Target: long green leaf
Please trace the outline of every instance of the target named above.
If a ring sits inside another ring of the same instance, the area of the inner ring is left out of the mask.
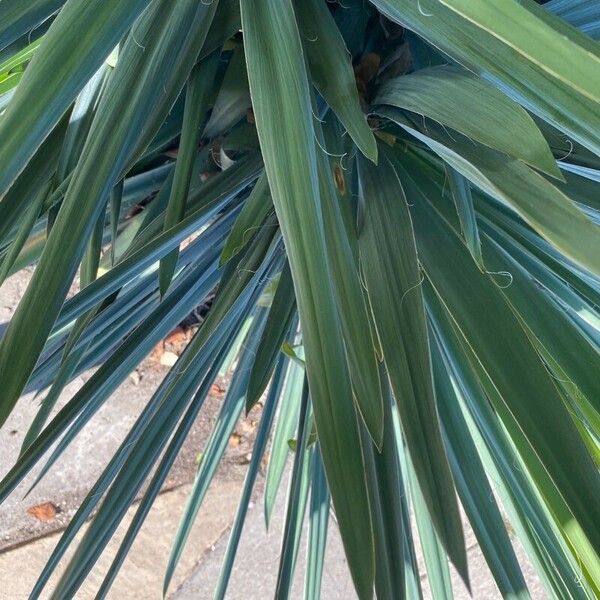
[[[439,537],[429,518],[427,505],[420,486],[414,467],[406,450],[402,447],[401,452],[405,453],[404,459],[406,463],[405,467],[407,486],[410,491],[416,523],[429,583],[433,599],[452,600],[454,597],[446,553]]]
[[[26,209],[19,225],[15,239],[11,242],[10,249],[2,259],[0,266],[0,287],[10,273],[13,266],[25,244],[32,230],[39,215],[40,210],[49,188],[49,183],[39,189],[36,196]]]
[[[165,214],[164,227],[165,231],[182,220],[185,214],[186,203],[188,196],[195,157],[200,136],[199,129],[208,107],[209,98],[218,65],[219,53],[215,53],[193,67],[187,84],[185,106],[178,154],[171,191]],[[159,275],[161,294],[165,294],[173,276],[177,260],[178,248],[161,259]]]
[[[218,281],[214,271],[209,270],[202,278],[195,271],[170,294],[155,313],[145,322],[144,327],[138,328],[126,341],[83,386],[20,457],[18,461],[0,483],[0,499],[4,499],[77,418],[83,415],[84,423],[88,419],[157,343],[173,329],[173,324],[181,321],[197,304],[198,298],[206,295]],[[60,453],[60,446],[53,454],[49,462]],[[74,435],[70,430],[66,437]]]
[[[221,257],[221,263],[225,263],[232,258],[245,246],[261,225],[270,210],[272,210],[272,202],[270,196],[266,175],[262,174],[259,178],[244,205],[229,235]]]
[[[483,466],[478,456],[476,446],[471,437],[463,417],[437,344],[432,344],[436,389],[440,413],[449,451],[449,458],[460,498],[487,562],[503,597],[526,599],[530,597],[502,517],[495,500]]]
[[[482,382],[465,353],[474,356],[455,335],[449,321],[449,316],[432,292],[427,294],[429,313],[435,324],[437,338],[444,347],[444,359],[451,375],[454,388],[461,402],[462,411],[470,433],[488,473],[519,537],[549,593],[565,599],[588,599],[593,597],[586,582],[581,576],[581,564],[579,558],[572,553],[539,492],[536,488],[534,480],[524,464],[486,393],[490,388],[482,388]],[[578,581],[579,585],[573,586],[572,581]],[[428,285],[425,290],[431,291]]]
[[[263,309],[254,317],[249,332],[244,336],[243,343],[248,343],[241,355],[239,366],[235,371],[217,421],[202,456],[199,468],[172,546],[165,574],[163,586],[163,595],[167,592],[169,585],[199,510],[225,450],[229,439],[238,421],[243,409],[248,382],[248,372],[260,338],[261,329],[264,327],[267,311]]]
[[[593,375],[600,371],[600,353],[559,303],[541,285],[545,282],[532,277],[532,270],[526,269],[534,260],[515,247],[503,236],[495,238],[503,241],[504,246],[485,238],[486,255],[490,257],[490,268],[499,272],[510,272],[512,278],[511,285],[501,290],[525,326],[558,363],[578,390],[578,395],[584,394],[600,416],[600,381]],[[513,256],[509,256],[512,248]],[[547,277],[553,277],[550,272]]]
[[[310,404],[308,383],[305,378],[300,410],[300,415],[297,432],[297,440],[288,494],[287,505],[275,595],[275,600],[289,600],[296,565],[309,489],[309,478],[314,446],[308,446],[312,421],[312,413]]]
[[[246,116],[251,105],[243,47],[240,43],[234,50],[230,59],[220,88],[214,102],[210,117],[202,134],[204,138],[212,139],[221,135]]]
[[[282,392],[279,413],[272,438],[266,478],[264,497],[264,511],[266,528],[269,527],[276,499],[290,451],[287,441],[294,436],[299,414],[301,394],[305,375],[304,369],[292,360]]]
[[[407,183],[415,208],[416,228],[421,256],[428,278],[450,311],[462,333],[476,352],[479,360],[534,449],[575,517],[588,535],[593,546],[598,550],[600,541],[598,509],[593,499],[600,494],[600,483],[596,469],[549,375],[524,332],[492,282],[476,268],[460,242],[449,230],[407,174]],[[570,469],[567,464],[578,464],[578,469]],[[464,294],[465,289],[471,290],[470,294]],[[418,177],[418,171],[411,172]]]
[[[418,126],[410,126],[400,115],[386,111],[395,121],[426,144],[452,166],[485,192],[507,203],[516,210],[523,219],[567,256],[596,275],[600,274],[600,244],[599,227],[584,214],[568,196],[542,176],[520,161],[514,160],[458,136],[451,137],[433,124],[427,125],[428,133],[423,133]],[[540,211],[540,202],[543,202],[544,209]]]
[[[345,224],[334,178],[336,169],[342,169],[337,162],[329,161],[323,149],[325,144],[319,122],[315,128],[318,145],[317,156],[320,196],[326,242],[331,266],[331,280],[330,284],[340,317],[341,328],[353,393],[359,412],[376,446],[381,449],[384,425],[384,401],[381,390],[376,350],[375,335],[370,324],[368,307],[360,277],[358,262],[355,257],[356,235],[353,229],[349,231]]]
[[[277,359],[280,355],[281,347],[289,331],[296,309],[296,302],[291,274],[287,262],[281,273],[273,301],[270,309],[268,318],[251,370],[246,398],[246,411],[248,412],[257,402],[267,386]]]
[[[252,453],[252,457],[245,480],[237,512],[223,561],[223,564],[214,597],[223,598],[225,593],[233,565],[247,512],[250,502],[251,496],[267,445],[277,406],[280,398],[285,375],[290,366],[289,362],[281,355],[273,379],[273,383],[266,400]]]
[[[49,17],[65,3],[65,0],[31,0],[25,3],[19,2],[3,2],[0,6],[0,49],[3,49],[23,35],[27,33],[42,22]]]
[[[330,272],[319,203],[319,190],[311,99],[305,64],[291,0],[280,2],[276,11],[267,0],[241,0],[242,23],[251,94],[259,137],[272,197],[282,230],[296,291],[306,355],[308,376],[316,423],[329,485],[351,572],[360,598],[371,598],[374,573],[374,551],[357,421],[341,337],[339,319],[329,286]]]
[[[117,0],[69,0],[56,18],[31,62],[6,112],[0,122],[0,136],[4,141],[0,150],[0,199],[86,83],[102,63],[123,35],[149,4],[149,0],[134,0],[124,3]]]
[[[98,600],[105,598],[126,557],[156,498],[160,492],[174,462],[209,392],[221,364],[229,348],[231,342],[224,345],[201,384],[166,450],[148,487],[131,523],[96,596]]]
[[[482,271],[484,267],[478,228],[470,185],[468,180],[454,169],[447,164],[445,171],[453,197],[460,223],[463,236],[471,254]]]
[[[359,101],[356,83],[350,56],[332,15],[326,4],[320,0],[294,0],[296,14],[310,73],[316,87],[319,92],[334,111],[362,153],[372,161],[377,162],[377,145]]]
[[[10,235],[16,228],[23,211],[37,195],[40,188],[51,181],[59,159],[62,142],[68,122],[67,115],[53,130],[40,147],[0,202],[0,242],[4,243],[10,241]],[[54,194],[59,192],[60,185],[47,200],[53,199]],[[47,208],[45,200],[41,212],[45,212]],[[64,188],[60,190],[64,194]]]
[[[375,586],[377,598],[403,598],[405,586],[404,557],[403,547],[405,534],[402,513],[402,475],[399,461],[396,435],[393,423],[394,401],[384,368],[380,366],[380,373],[384,390],[384,414],[385,422],[383,442],[381,452],[376,448],[363,428],[363,450],[367,475],[375,541],[376,561]]]
[[[190,0],[174,3],[169,0],[161,0],[148,10],[124,46],[93,125],[76,172],[70,184],[56,223],[48,240],[42,257],[24,297],[16,311],[0,347],[0,371],[9,373],[0,407],[0,424],[4,422],[22,391],[63,302],[85,247],[87,238],[103,207],[102,202],[117,181],[131,156],[139,146],[141,137],[151,135],[141,126],[152,118],[161,122],[179,93],[201,47],[217,2],[207,5]],[[18,368],[8,367],[16,363]]]
[[[170,436],[189,400],[196,390],[198,378],[202,378],[214,360],[213,353],[219,351],[225,343],[230,343],[254,306],[264,284],[263,279],[271,273],[278,255],[278,243],[272,244],[272,233],[267,231],[257,242],[240,267],[240,276],[233,279],[216,299],[208,318],[181,355],[176,368],[165,378],[124,442],[65,532],[38,580],[35,590],[40,590],[102,493],[115,478],[111,490],[60,581],[59,593],[68,595],[76,590],[108,541]]]
[[[359,240],[361,265],[378,334],[407,443],[431,518],[449,555],[464,579],[468,580],[465,551],[461,522],[452,479],[441,436],[434,392],[424,307],[420,288],[421,278],[412,224],[405,195],[398,177],[386,156],[382,151],[377,169],[365,161],[360,162],[360,185],[364,208],[364,224]]]
[[[321,596],[321,584],[323,572],[331,500],[320,452],[317,444],[312,457],[312,467],[310,501],[307,559],[304,594],[305,600],[319,600]]]

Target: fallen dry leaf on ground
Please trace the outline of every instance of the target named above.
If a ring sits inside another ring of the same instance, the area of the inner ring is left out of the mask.
[[[46,502],[41,504],[30,507],[27,509],[27,513],[37,519],[43,521],[52,521],[60,512],[60,508],[51,502]]]

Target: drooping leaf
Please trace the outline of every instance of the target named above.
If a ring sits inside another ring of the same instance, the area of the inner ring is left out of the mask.
[[[6,112],[0,122],[0,136],[4,141],[0,150],[0,199],[67,109],[77,94],[102,63],[123,35],[149,4],[149,0],[135,0],[125,3],[115,1],[93,0],[89,2],[70,0],[59,13],[30,64]],[[60,2],[37,2],[33,4],[52,12]]]
[[[497,505],[475,445],[472,440],[461,412],[460,407],[437,345],[432,343],[437,398],[447,444],[450,463],[460,498],[487,562],[503,597],[519,598],[526,599],[530,597],[520,568],[509,538],[502,515]]]
[[[273,383],[268,395],[263,412],[253,451],[253,453],[244,484],[237,514],[232,528],[215,594],[215,598],[223,598],[225,593],[233,565],[255,482],[263,459],[276,412],[277,405],[280,399],[286,372],[290,369],[284,358],[280,357],[273,379]]]
[[[124,189],[124,180],[120,180],[116,185],[111,192],[109,202],[111,233],[111,239],[110,254],[111,266],[114,266],[116,257],[116,246],[118,234],[118,229]]]
[[[244,337],[244,343],[248,343],[240,358],[240,368],[236,369],[219,415],[219,419],[203,452],[199,468],[172,546],[165,574],[163,586],[163,595],[167,592],[172,577],[206,493],[213,478],[220,460],[226,448],[227,444],[243,410],[248,382],[248,371],[260,339],[261,330],[265,326],[267,311],[262,308],[254,318],[249,331]],[[243,507],[248,507],[246,502]]]
[[[356,82],[349,53],[326,4],[320,0],[295,0],[295,9],[303,46],[308,63],[310,74],[317,89],[334,111],[362,153],[372,161],[377,162],[377,144],[359,102]],[[332,78],[332,72],[337,75]]]
[[[262,174],[257,181],[248,198],[244,203],[241,212],[232,228],[222,253],[221,260],[223,264],[230,259],[245,246],[261,225],[272,206],[266,175]]]
[[[193,67],[187,83],[185,106],[179,148],[172,185],[163,226],[165,231],[182,220],[184,216],[191,180],[192,171],[200,135],[199,129],[208,106],[208,102],[218,63],[219,53],[215,53]],[[177,260],[178,249],[176,249],[161,259],[159,277],[161,293],[165,294],[173,275]]]
[[[308,385],[306,377],[300,407],[300,417],[297,430],[298,444],[294,455],[282,541],[281,552],[276,587],[275,597],[284,600],[289,599],[297,560],[309,488],[309,478],[313,447],[308,447],[312,419]]]
[[[251,369],[246,397],[246,413],[250,410],[257,402],[267,386],[282,346],[288,334],[296,309],[296,302],[291,274],[288,263],[286,263],[280,277],[272,304],[269,312],[269,316]]]
[[[217,2],[207,5],[190,0],[174,3],[166,0],[155,4],[144,15],[135,32],[126,42],[96,117],[75,174],[70,183],[56,223],[48,240],[42,257],[24,297],[17,309],[0,347],[0,368],[4,373],[9,363],[19,364],[18,368],[10,369],[10,376],[5,383],[5,393],[0,404],[0,423],[4,422],[22,391],[63,302],[85,247],[87,238],[103,207],[102,200],[106,198],[143,138],[151,135],[139,127],[152,118],[160,123],[179,93],[202,44]],[[28,336],[22,336],[21,326],[29,330]],[[149,115],[147,106],[153,106]],[[2,127],[8,122],[3,118]]]
[[[25,210],[25,214],[20,223],[15,237],[12,241],[9,250],[2,259],[0,266],[0,286],[4,283],[27,240],[34,226],[37,219],[44,200],[48,194],[49,183],[39,189],[36,196],[30,204]]]
[[[202,135],[210,139],[221,135],[246,116],[251,104],[244,56],[243,45],[238,45],[234,49],[217,96],[216,96],[211,114]]]
[[[331,501],[321,457],[319,449],[317,444],[312,456],[312,466],[310,499],[307,562],[304,591],[304,600],[318,600],[321,596],[321,585],[324,568],[325,553]]]
[[[321,209],[323,217],[324,231],[331,267],[331,278],[330,285],[339,314],[344,347],[356,406],[376,446],[381,449],[384,425],[384,401],[381,389],[376,351],[375,336],[370,323],[367,303],[359,274],[358,262],[355,256],[356,238],[355,234],[347,229],[338,197],[336,183],[339,179],[339,164],[326,158],[324,147],[325,143],[319,122],[315,128],[317,139],[317,165],[318,171]]]
[[[485,192],[511,205],[524,220],[562,252],[593,273],[600,274],[600,243],[599,228],[575,205],[573,201],[545,178],[520,161],[510,159],[485,147],[475,145],[464,138],[452,137],[430,125],[427,134],[405,122],[401,115],[387,112],[390,116],[412,134],[424,142],[444,160]],[[544,210],[539,210],[539,202],[543,198]]]
[[[376,327],[399,413],[402,426],[428,510],[447,551],[466,581],[466,555],[459,512],[455,497],[454,487],[441,437],[434,392],[424,307],[420,288],[421,278],[412,223],[402,185],[385,154],[381,152],[379,165],[376,169],[364,161],[360,163],[359,178],[364,207],[364,224],[359,240],[361,264]]]
[[[467,246],[470,252],[480,269],[484,268],[479,232],[473,202],[470,185],[466,178],[447,164],[445,171],[461,225],[461,230]]]
[[[435,324],[436,336],[444,348],[444,357],[461,402],[461,408],[470,433],[497,493],[509,515],[510,520],[549,593],[553,593],[558,597],[593,598],[586,581],[581,578],[581,564],[578,556],[573,555],[547,505],[536,489],[534,480],[514,446],[507,432],[490,402],[485,389],[467,355],[474,356],[455,335],[449,321],[449,316],[433,293],[427,293],[429,314]],[[575,588],[569,583],[576,579],[582,584]]]
[[[439,537],[428,516],[428,508],[411,460],[404,447],[400,449],[404,454],[404,458],[407,487],[410,491],[416,524],[428,578],[433,597],[445,600],[453,600],[454,597],[446,553]]]
[[[420,70],[389,80],[382,85],[373,104],[387,104],[423,115],[485,145],[518,159],[558,179],[562,177],[546,141],[533,120],[524,109],[489,83],[463,69],[445,65]]]
[[[266,173],[285,242],[293,277],[306,351],[308,376],[316,423],[328,481],[350,568],[360,598],[370,598],[372,594],[374,555],[357,421],[343,349],[339,322],[334,300],[328,287],[330,276],[319,204],[319,191],[310,93],[300,39],[291,0],[284,0],[275,12],[266,0],[242,0],[241,5],[242,23],[251,95]]]
[[[0,49],[3,49],[23,35],[27,33],[46,19],[48,18],[64,4],[66,0],[32,0],[26,3],[14,2],[3,2],[0,6]]]
[[[405,581],[403,547],[405,534],[402,516],[402,475],[399,461],[396,434],[393,422],[394,401],[384,368],[380,366],[380,373],[384,390],[384,410],[385,424],[381,452],[376,448],[368,435],[363,435],[363,444],[374,533],[376,557],[375,590],[378,598],[400,598],[404,597]]]
[[[495,284],[477,269],[460,242],[444,225],[407,173],[408,194],[414,202],[420,254],[428,278],[449,309],[462,333],[476,352],[483,369],[488,373],[502,398],[514,415],[576,519],[580,522],[594,547],[598,548],[599,542],[597,510],[592,499],[597,496],[600,485],[595,467],[550,377],[510,309],[495,290]],[[575,471],[567,467],[573,460],[579,466]],[[473,292],[465,297],[463,289],[469,289]],[[454,265],[451,271],[447,270],[450,264]]]
[[[266,528],[269,527],[277,495],[281,482],[286,463],[290,450],[287,441],[293,437],[298,422],[301,394],[305,376],[304,370],[297,363],[292,362],[283,388],[278,417],[272,438],[264,492],[264,511]]]

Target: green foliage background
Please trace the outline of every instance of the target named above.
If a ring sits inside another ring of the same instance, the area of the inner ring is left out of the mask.
[[[82,525],[94,516],[51,597],[73,598],[144,484],[149,483],[98,596],[108,591],[219,371],[237,365],[173,545],[164,585],[165,594],[186,539],[237,419],[267,392],[255,445],[215,598],[224,597],[250,497],[266,448],[270,447],[264,512],[268,523],[289,453],[293,459],[276,597],[288,597],[305,519],[309,524],[305,597],[318,599],[331,506],[334,512],[359,598],[418,598],[422,594],[409,519],[414,511],[434,598],[451,598],[448,559],[469,584],[460,512],[462,505],[503,597],[530,597],[503,520],[504,510],[552,597],[595,598],[600,592],[600,201],[600,5],[593,0],[345,0],[336,4],[320,0],[33,0],[0,2],[0,283],[27,264],[38,263],[28,289],[0,341],[0,425],[25,391],[46,390],[17,462],[0,483],[0,500],[10,494],[34,465],[44,462],[40,479],[115,389],[163,337],[216,289],[212,308],[177,363],[165,378],[70,523],[31,593],[37,598]],[[66,383],[93,364],[100,367],[59,412],[52,410]],[[77,274],[82,290],[65,300]]]

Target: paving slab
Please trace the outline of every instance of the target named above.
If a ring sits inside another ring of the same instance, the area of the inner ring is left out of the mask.
[[[0,504],[0,551],[65,527],[121,443],[169,369],[152,358],[147,358],[132,376],[123,382],[63,453],[40,483],[28,494],[43,466],[43,462],[36,465],[6,501]],[[193,481],[199,456],[217,418],[223,399],[226,380],[221,380],[221,386],[211,391],[182,448],[165,484],[165,489]],[[0,478],[4,476],[17,460],[24,437],[37,411],[40,399],[29,393],[20,400],[0,431]],[[26,269],[7,279],[0,292],[0,322],[9,319],[24,292],[32,270]],[[248,420],[243,422],[243,433],[236,448],[229,448],[225,458],[222,473],[236,468],[250,450],[253,431]],[[51,414],[51,418],[67,403],[92,375],[91,369],[66,386]],[[56,508],[57,513],[53,519],[42,520],[29,514],[27,510],[50,503]]]
[[[191,486],[187,484],[159,495],[132,547],[108,595],[109,600],[158,600],[162,598],[163,578],[172,542]],[[241,478],[229,481],[220,479],[214,481],[196,521],[174,577],[175,587],[190,577],[198,561],[214,544],[229,526],[236,507],[236,499],[240,490]],[[60,537],[60,533],[54,533],[0,554],[0,600],[21,600],[27,598],[43,567]],[[130,509],[117,533],[75,597],[79,600],[90,600],[94,598],[110,565],[125,531],[135,512],[135,506]],[[49,598],[74,549],[74,545],[62,561],[42,594],[41,599]]]
[[[226,600],[260,600],[273,597],[276,585],[285,515],[285,485],[282,485],[268,532],[265,527],[262,494],[251,502],[226,595]],[[463,514],[463,521],[473,595],[471,596],[457,572],[451,567],[451,577],[455,600],[502,600],[474,535]],[[335,519],[330,518],[321,594],[321,600],[352,600],[356,598]],[[172,595],[172,600],[211,600],[219,578],[229,536],[229,530],[215,543],[213,551],[206,553],[192,574]],[[533,600],[548,600],[547,595],[520,545],[515,540],[515,549]],[[306,532],[305,528],[290,598],[302,598],[306,564]],[[413,536],[415,540],[420,573],[426,573],[415,524],[413,519]],[[421,580],[425,600],[439,600],[433,597],[426,575],[422,575]]]
[[[266,530],[263,508],[263,497],[261,493],[250,504],[226,596],[227,599],[239,599],[256,600],[274,597],[276,587],[285,515],[286,486],[282,484],[268,530]],[[351,600],[356,598],[338,530],[334,520],[330,519],[322,585],[321,599],[326,600],[342,599]],[[211,600],[218,581],[230,531],[226,531],[214,545],[214,549],[203,557],[192,574],[173,594],[170,600]],[[303,586],[306,567],[305,549],[307,536],[305,528],[301,542],[297,565],[290,597],[294,599],[303,597]]]

